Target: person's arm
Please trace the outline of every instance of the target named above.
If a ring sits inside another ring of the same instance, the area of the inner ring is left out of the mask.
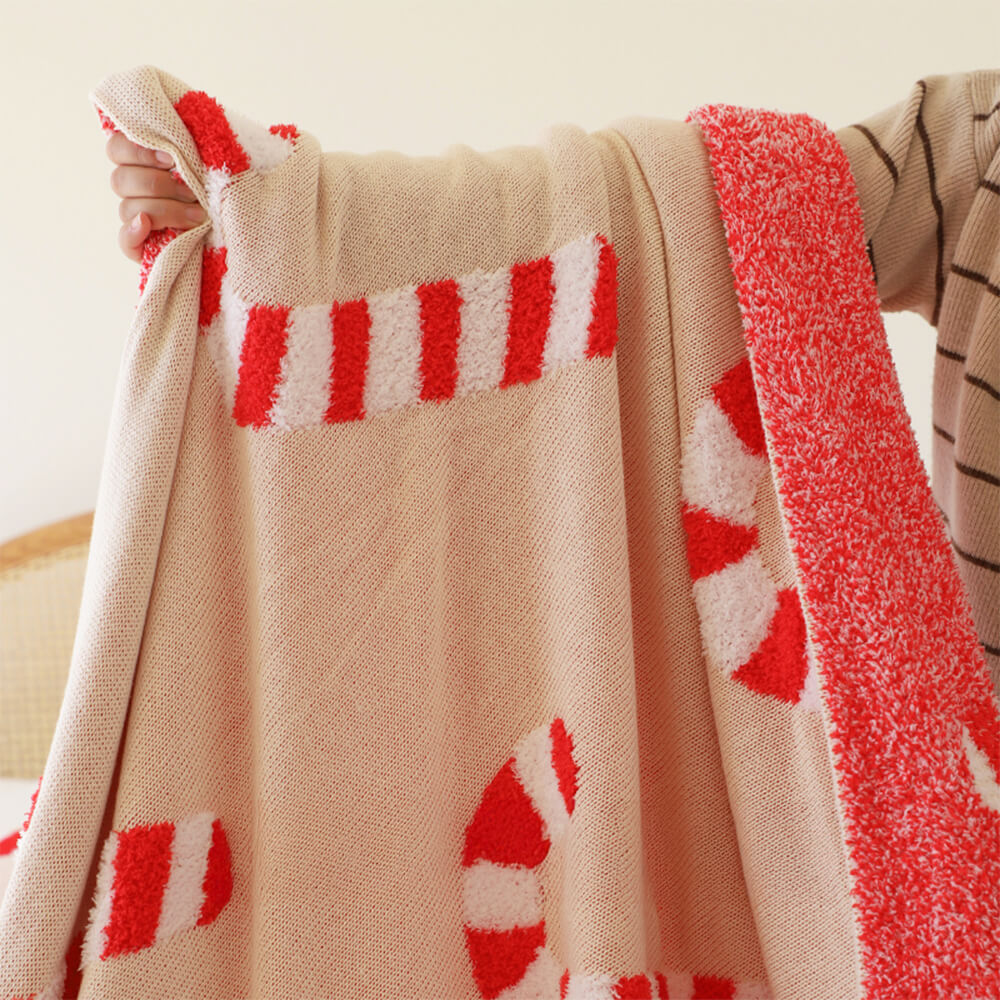
[[[883,311],[915,311],[937,328],[948,283],[965,280],[957,270],[956,248],[969,220],[971,207],[1000,148],[1000,69],[924,77],[913,86],[907,99],[835,132],[849,159],[859,191],[867,236]]]

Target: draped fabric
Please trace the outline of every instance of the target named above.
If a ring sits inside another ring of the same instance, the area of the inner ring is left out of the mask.
[[[918,288],[924,257],[884,226],[902,210],[877,167],[913,139],[911,104],[838,134],[808,115],[706,105],[682,122],[629,118],[597,133],[556,125],[539,145],[480,152],[458,145],[439,157],[327,152],[296,124],[261,125],[156,68],[145,67],[107,78],[92,95],[106,127],[169,154],[210,215],[203,227],[151,241],[120,373],[71,673],[52,749],[0,914],[0,997],[59,997],[764,998],[997,997],[1000,890],[1000,711],[952,545],[921,465],[881,328],[882,288]],[[967,205],[974,164],[956,168],[953,203]],[[942,100],[968,80],[930,78]]]

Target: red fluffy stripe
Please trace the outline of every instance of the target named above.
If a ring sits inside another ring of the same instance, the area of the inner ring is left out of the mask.
[[[463,865],[469,867],[481,858],[498,864],[534,867],[544,859],[551,843],[544,836],[542,820],[513,771],[514,758],[510,758],[486,788],[479,806],[466,831]]]
[[[113,861],[112,908],[106,931],[106,945],[101,958],[137,951],[154,943],[161,909],[163,895],[170,873],[174,827],[171,822],[147,826],[141,826],[119,833]]]
[[[734,673],[734,677],[749,688],[760,693],[773,696],[792,704],[798,702],[808,669],[806,654],[806,629],[797,592],[793,589],[785,589],[778,594],[779,606],[772,620],[768,635],[748,661]]]
[[[682,513],[683,521],[687,536],[687,556],[693,580],[698,580],[742,559],[757,543],[758,534],[755,526],[742,526],[717,517],[702,508],[685,505]]]
[[[473,974],[482,996],[488,1000],[495,997],[505,989],[519,982],[545,942],[544,922],[528,928],[516,928],[504,931],[484,931],[469,927],[465,928],[468,950],[473,966]]]
[[[568,968],[563,973],[560,979],[559,990],[560,990],[559,995],[560,1000],[564,1000],[567,996],[570,976]]]
[[[728,371],[713,387],[713,396],[720,407],[726,414],[740,439],[750,452],[757,455],[765,455],[766,445],[749,360],[745,360]]]
[[[457,281],[450,279],[419,286],[416,291],[420,302],[420,323],[422,334],[422,346],[420,363],[422,378],[421,400],[445,400],[453,397],[457,380],[457,351],[460,328],[460,299]]]
[[[231,861],[231,853],[227,838],[220,821],[216,818],[212,827],[212,841],[209,851],[203,885],[204,902],[196,925],[206,925],[215,919],[228,902],[231,896],[233,883]]]
[[[549,729],[552,745],[552,764],[567,811],[571,816],[574,810],[578,768],[573,756],[573,742],[561,718],[556,718]]]
[[[598,265],[598,275],[593,294],[593,308],[591,321],[588,330],[588,345],[586,351],[587,359],[597,356],[610,357],[617,343],[618,318],[617,309],[617,273],[618,259],[612,246],[603,236],[598,236],[601,246]]]
[[[227,268],[227,251],[225,247],[211,247],[205,246],[203,250],[202,272],[199,313],[199,330],[203,333],[219,312],[221,297],[221,284]]]
[[[345,303],[334,303],[331,310],[333,345],[333,368],[330,393],[330,404],[325,416],[326,422],[331,423],[361,419],[364,415],[363,400],[369,352],[371,320],[366,300],[362,299]]]
[[[257,304],[250,309],[241,353],[240,366],[233,415],[240,426],[265,427],[268,423],[268,414],[275,401],[282,360],[287,347],[288,307]]]
[[[544,350],[550,320],[554,289],[552,281],[553,265],[549,256],[538,260],[514,265],[511,269],[511,277],[505,370],[500,386],[504,388],[514,384],[532,381],[540,376]]]
[[[174,106],[177,113],[194,140],[202,160],[207,168],[228,170],[233,175],[249,169],[250,164],[249,157],[239,142],[229,123],[224,111],[217,101],[202,91],[189,91],[182,96]]]
[[[615,1000],[652,1000],[652,985],[647,976],[640,974],[633,976],[620,978],[613,988]]]
[[[0,856],[8,855],[14,852],[16,848],[21,835],[21,830],[19,829],[0,840]]]

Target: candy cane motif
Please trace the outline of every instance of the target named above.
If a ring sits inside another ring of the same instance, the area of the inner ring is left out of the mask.
[[[484,1000],[635,1000],[771,1000],[768,986],[721,977],[659,972],[618,977],[598,974],[571,974],[547,948],[542,887],[536,871],[552,847],[564,839],[575,809],[578,768],[573,755],[574,745],[561,717],[525,735],[485,790],[473,818],[466,829],[462,861],[464,930],[475,981]]]
[[[754,503],[759,485],[770,468],[748,360],[743,360],[724,374],[695,415],[694,426],[686,438],[682,465],[683,519],[688,539],[687,552],[708,662],[752,690],[816,712],[820,707],[816,665],[807,654],[805,625],[796,589],[778,590],[760,555]]]
[[[382,412],[525,383],[584,359],[611,356],[617,341],[617,258],[607,238],[592,232],[565,245],[548,255],[495,272],[482,271],[386,291],[351,301],[295,307],[242,301],[236,296],[227,277],[224,247],[205,259],[200,323],[209,338],[232,415],[240,426],[290,430],[361,419]]]
[[[228,902],[232,891],[230,848],[221,822],[210,813],[201,813],[178,821],[135,827],[110,834],[103,849],[97,880],[97,888],[82,952],[81,967],[158,944],[179,932],[213,922]]]

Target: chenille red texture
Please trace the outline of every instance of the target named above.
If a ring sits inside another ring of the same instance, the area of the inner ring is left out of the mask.
[[[713,105],[692,113],[708,146],[764,426],[786,527],[798,566],[810,636],[820,667],[858,920],[865,995],[869,1000],[918,996],[996,997],[1000,964],[1000,817],[977,788],[963,746],[963,727],[997,773],[1000,718],[954,562],[911,431],[885,338],[857,194],[847,158],[832,132],[810,117]],[[865,511],[864,518],[842,516],[845,509]]]

